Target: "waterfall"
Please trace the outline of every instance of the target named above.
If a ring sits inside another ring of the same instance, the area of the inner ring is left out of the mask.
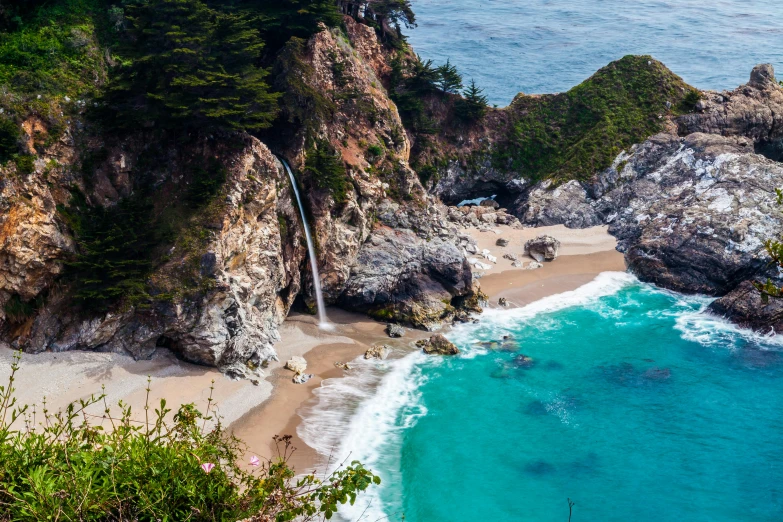
[[[309,257],[313,278],[313,283],[316,296],[317,306],[317,310],[319,317],[319,326],[322,328],[327,328],[331,326],[327,318],[321,286],[315,251],[309,227],[306,217],[305,212],[293,172],[284,158],[280,157],[279,158],[287,172],[298,204],[302,220],[308,248]]]

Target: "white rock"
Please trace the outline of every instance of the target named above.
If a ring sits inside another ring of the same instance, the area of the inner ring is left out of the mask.
[[[295,372],[296,373],[303,373],[306,369],[307,365],[306,361],[303,357],[297,356],[293,356],[290,360],[286,362],[285,367],[287,369]]]

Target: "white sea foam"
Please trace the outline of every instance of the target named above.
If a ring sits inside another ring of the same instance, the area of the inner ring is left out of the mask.
[[[783,336],[776,335],[774,331],[764,334],[748,329],[741,328],[725,319],[703,311],[706,306],[696,310],[689,310],[679,313],[675,321],[675,328],[680,331],[681,337],[685,340],[698,343],[704,346],[729,346],[737,348],[737,342],[752,343],[763,349],[779,350],[783,348]]]
[[[605,272],[600,274],[592,281],[574,290],[546,297],[522,307],[513,309],[487,309],[481,317],[482,325],[478,328],[471,324],[466,324],[455,327],[448,337],[453,341],[459,344],[469,344],[476,340],[476,336],[484,338],[488,335],[501,336],[505,333],[518,327],[519,323],[527,321],[541,314],[554,312],[568,308],[589,305],[595,302],[599,298],[612,295],[630,285],[641,284],[635,276],[622,272]]]
[[[317,404],[302,415],[305,420],[298,428],[298,434],[306,443],[328,458],[328,472],[345,461],[359,460],[367,467],[380,475],[384,483],[399,483],[399,465],[384,461],[390,454],[382,450],[389,445],[398,446],[400,433],[415,424],[416,420],[426,413],[419,390],[424,381],[420,366],[425,363],[437,365],[438,359],[429,358],[417,351],[400,359],[381,362],[358,359],[352,363],[353,369],[346,377],[326,380],[315,392],[318,398]],[[378,488],[372,488],[369,492],[361,496],[355,505],[341,507],[339,514],[342,519],[375,521],[386,517]]]

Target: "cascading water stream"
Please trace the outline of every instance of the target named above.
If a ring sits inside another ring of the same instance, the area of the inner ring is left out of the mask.
[[[309,227],[302,202],[293,172],[285,159],[279,157],[280,160],[287,172],[296,198],[302,220],[308,248],[309,257],[313,278],[313,282],[317,305],[317,309],[319,317],[319,327],[324,328],[330,328],[331,325],[326,314],[325,305],[322,293],[319,272],[316,259],[315,251]]]

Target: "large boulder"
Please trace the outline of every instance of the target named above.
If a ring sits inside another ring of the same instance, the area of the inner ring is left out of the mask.
[[[381,320],[391,320],[419,327],[433,328],[452,317],[456,309],[453,305],[474,296],[473,277],[470,265],[461,250],[452,242],[438,237],[427,241],[418,236],[412,230],[381,227],[374,231],[361,250],[339,301],[342,306],[348,309],[367,313]]]
[[[525,253],[540,263],[553,260],[559,255],[559,249],[561,245],[560,241],[553,237],[548,235],[540,235],[526,242],[524,248]]]

